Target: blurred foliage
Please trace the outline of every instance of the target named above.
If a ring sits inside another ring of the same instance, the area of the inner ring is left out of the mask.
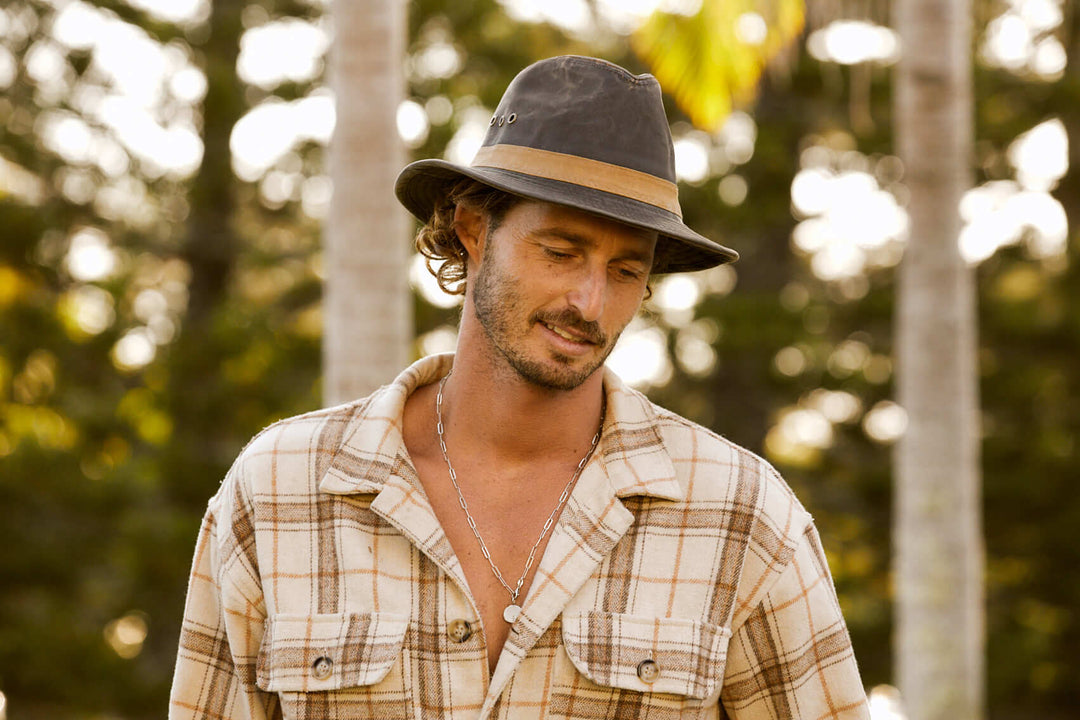
[[[705,0],[693,15],[656,11],[632,36],[633,47],[646,61],[663,88],[677,100],[680,107],[695,125],[713,132],[719,130],[724,120],[735,106],[744,106],[755,97],[759,81],[765,66],[799,35],[804,23],[804,5],[802,0]]]
[[[207,76],[206,99],[194,110],[206,152],[195,174],[167,173],[126,151],[124,171],[108,174],[89,157],[75,163],[42,141],[43,117],[58,110],[82,117],[102,135],[113,132],[85,114],[80,98],[103,84],[85,50],[68,50],[47,39],[57,5],[43,0],[8,0],[1,43],[16,60],[16,76],[0,101],[0,403],[0,683],[12,718],[160,717],[164,713],[193,541],[203,509],[235,454],[265,424],[319,405],[319,222],[305,213],[297,194],[273,198],[264,183],[239,181],[229,165],[228,133],[243,113],[269,97],[301,98],[313,83],[292,81],[269,89],[246,86],[235,77],[237,49],[244,28],[285,16],[315,18],[321,12],[308,2],[216,0],[209,22],[184,26],[163,22],[118,1],[95,2],[196,63]],[[820,387],[852,394],[864,410],[889,397],[893,271],[872,270],[855,290],[819,280],[791,246],[790,184],[809,141],[878,158],[890,152],[888,71],[868,67],[841,69],[793,51],[783,67],[767,72],[751,112],[758,128],[752,155],[680,190],[688,224],[740,250],[735,289],[706,295],[693,316],[708,325],[716,371],[696,375],[676,363],[669,384],[650,391],[655,400],[774,460],[818,520],[868,687],[890,679],[889,447],[871,441],[856,418],[836,424],[831,445],[805,453],[772,455],[764,443],[785,409],[805,405]],[[1074,486],[1080,459],[1080,248],[1074,230],[1066,258],[1042,262],[1011,248],[981,264],[979,271],[987,565],[988,679],[990,718],[1068,717],[1080,700],[1080,632],[1077,528],[1080,505]],[[586,39],[548,24],[515,22],[495,0],[417,0],[410,5],[410,96],[422,105],[441,95],[454,109],[415,150],[417,156],[440,156],[472,107],[494,107],[513,74],[534,59],[561,53],[597,54],[639,72],[649,69],[622,35],[605,29]],[[1080,118],[1068,111],[1080,101],[1080,14],[1072,13],[1063,34],[1074,43],[1063,80],[1043,84],[981,67],[976,74],[980,180],[1006,177],[1003,151],[1021,131],[1058,114],[1078,146]],[[69,263],[72,239],[87,227],[105,233],[116,256],[115,268],[96,279],[79,279]],[[416,58],[434,43],[451,44],[461,59],[459,71],[444,77],[416,72]],[[321,172],[324,148],[310,141],[282,158],[274,170],[308,176]],[[46,46],[62,56],[50,82],[28,75],[26,57]],[[418,335],[455,321],[456,312],[417,301]],[[1075,171],[1057,189],[1074,229],[1080,227],[1080,189]],[[679,327],[655,308],[649,313],[678,356]],[[776,360],[783,349],[796,347],[804,361],[799,373],[782,373]],[[119,349],[126,341],[146,351],[146,337],[154,343],[150,362],[130,364]],[[722,184],[737,176],[746,198],[722,202]],[[861,366],[835,360],[852,347],[877,360]],[[670,104],[676,134],[692,132],[688,118]]]

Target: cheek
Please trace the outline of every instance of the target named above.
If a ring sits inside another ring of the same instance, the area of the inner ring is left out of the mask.
[[[558,268],[553,268],[546,266],[532,266],[527,268],[522,268],[517,280],[518,287],[523,295],[533,300],[540,305],[561,302],[566,295],[572,292],[575,286],[574,281]]]
[[[609,307],[612,312],[612,320],[620,329],[626,326],[637,314],[641,307],[644,298],[645,284],[616,288],[609,300]]]

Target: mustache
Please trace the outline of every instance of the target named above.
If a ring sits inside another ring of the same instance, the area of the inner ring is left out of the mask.
[[[566,308],[560,311],[550,312],[538,312],[533,315],[532,320],[573,330],[580,334],[591,343],[601,346],[607,345],[608,338],[601,328],[598,322],[584,320],[578,311],[572,308]]]

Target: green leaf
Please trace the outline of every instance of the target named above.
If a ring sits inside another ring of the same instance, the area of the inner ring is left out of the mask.
[[[650,67],[653,73],[695,125],[709,131],[717,130],[734,107],[747,105],[754,99],[758,83],[765,66],[802,31],[805,15],[804,0],[705,0],[695,15],[685,15],[656,11],[631,37],[633,49]],[[763,20],[766,30],[763,37],[751,38],[746,31],[739,33],[740,22],[745,28]]]

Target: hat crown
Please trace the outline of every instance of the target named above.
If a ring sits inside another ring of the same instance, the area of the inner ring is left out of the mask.
[[[670,182],[675,183],[674,151],[659,84],[651,74],[634,75],[619,66],[599,59],[576,56],[561,56],[540,61],[522,70],[507,88],[493,116],[482,146],[514,145],[585,158],[646,173]]]
[[[451,188],[465,177],[522,198],[562,205],[656,233],[662,261],[654,270],[664,272],[702,269],[737,259],[737,253],[695,232],[683,222],[675,173],[674,150],[659,83],[650,74],[635,75],[607,61],[579,56],[561,56],[540,61],[523,69],[509,85],[492,118],[483,143],[468,166],[433,158],[412,162],[399,174],[395,190],[400,201],[422,222],[430,222],[437,212],[447,209]]]

